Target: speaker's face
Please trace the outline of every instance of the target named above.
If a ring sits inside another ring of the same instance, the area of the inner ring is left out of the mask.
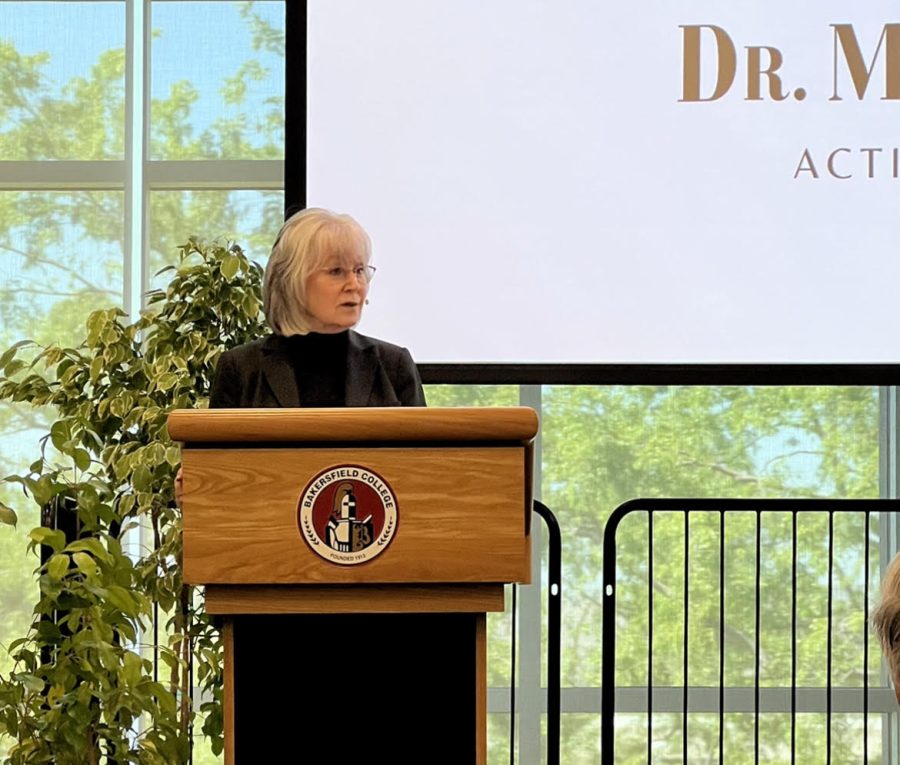
[[[359,323],[369,286],[369,278],[367,274],[367,264],[361,261],[348,261],[342,258],[328,259],[309,276],[306,287],[306,307],[311,319],[310,327],[314,332],[329,333],[338,332],[352,327]]]

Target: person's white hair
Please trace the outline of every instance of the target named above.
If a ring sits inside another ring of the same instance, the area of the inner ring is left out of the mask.
[[[306,307],[306,286],[309,276],[327,260],[331,259],[351,267],[361,262],[368,265],[371,255],[371,240],[359,223],[349,215],[336,213],[322,208],[308,208],[292,215],[284,223],[274,243],[265,273],[263,288],[264,311],[271,329],[280,336],[309,334],[311,317]]]
[[[900,555],[894,557],[885,572],[881,586],[881,601],[872,614],[871,620],[875,632],[878,638],[893,681],[896,694],[900,702]]]

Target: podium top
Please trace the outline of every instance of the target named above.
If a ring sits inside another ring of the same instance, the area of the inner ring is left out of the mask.
[[[322,443],[356,441],[444,442],[487,442],[530,443],[538,431],[538,417],[533,409],[525,407],[368,407],[364,408],[289,408],[253,409],[174,410],[168,418],[168,430],[172,440],[184,442],[295,442]]]

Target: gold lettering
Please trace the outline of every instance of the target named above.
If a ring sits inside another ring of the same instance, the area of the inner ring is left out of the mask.
[[[783,101],[787,96],[783,91],[780,77],[775,73],[783,63],[783,56],[777,48],[766,46],[747,46],[747,96],[745,100],[762,100],[761,91],[761,81],[764,74],[769,80],[769,93],[771,98],[776,101]],[[767,51],[769,55],[769,67],[764,70],[761,66],[761,50]]]
[[[858,100],[863,100],[883,43],[885,41],[885,94],[881,100],[900,100],[900,24],[893,23],[884,25],[870,65],[866,66],[852,24],[831,24],[834,31],[833,40],[833,93],[829,100],[834,101],[844,100],[838,93],[838,47],[842,51]]]
[[[736,51],[733,43],[727,33],[720,27],[713,25],[682,25],[683,33],[683,89],[681,102],[718,101],[730,88],[736,75]],[[712,96],[705,98],[700,96],[701,50],[701,33],[703,29],[711,30],[715,36],[717,53],[716,84]]]

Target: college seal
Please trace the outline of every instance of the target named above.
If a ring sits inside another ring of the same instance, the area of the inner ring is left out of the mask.
[[[385,550],[396,533],[398,522],[398,507],[393,491],[386,481],[375,471],[359,465],[337,465],[323,470],[311,479],[301,494],[298,506],[298,526],[305,541],[316,554],[331,562],[344,565],[356,565],[373,559]]]

